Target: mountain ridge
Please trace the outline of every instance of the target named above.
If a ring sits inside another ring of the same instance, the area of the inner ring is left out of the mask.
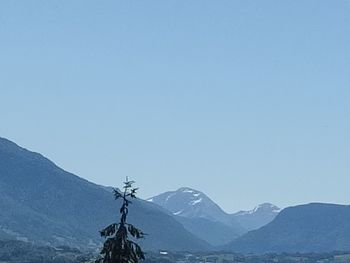
[[[245,253],[265,253],[270,252],[274,253],[287,252],[320,252],[343,251],[350,251],[350,205],[344,205],[321,203],[311,203],[308,204],[290,207],[283,210],[273,221],[257,230],[252,231],[238,238],[227,246],[226,249],[233,251]]]
[[[0,209],[5,212],[0,213],[0,236],[39,242],[41,244],[61,244],[86,247],[96,249],[101,242],[98,231],[107,225],[118,220],[118,210],[119,202],[114,200],[112,194],[102,187],[63,170],[41,154],[29,151],[6,139],[0,137]],[[182,250],[190,247],[195,250],[210,249],[210,245],[189,233],[184,227],[159,207],[142,200],[134,200],[130,214],[130,221],[148,233],[147,239],[141,242],[146,249],[165,249]]]
[[[250,211],[242,211],[232,214],[227,213],[211,199],[201,191],[188,187],[182,187],[174,191],[168,191],[147,199],[148,202],[154,203],[162,207],[170,212],[174,216],[176,220],[183,224],[186,229],[195,235],[215,246],[221,246],[229,242],[252,229],[256,229],[269,222],[276,216],[280,209],[272,204],[266,203],[258,206],[254,209]]]
[[[251,210],[245,211],[240,211],[236,213],[231,214],[231,217],[233,217],[235,221],[239,223],[243,228],[247,229],[247,231],[251,231],[259,228],[271,222],[271,221],[283,210],[278,207],[277,206],[270,203],[262,203],[255,207]]]

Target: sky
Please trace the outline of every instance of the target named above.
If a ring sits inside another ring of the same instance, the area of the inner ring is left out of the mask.
[[[126,176],[137,182],[140,197],[147,198],[160,193],[186,186],[203,191],[228,212],[251,209],[259,203],[270,202],[282,207],[313,202],[350,204],[350,2],[346,0],[329,1],[319,0],[254,1],[220,0],[216,1],[198,0],[102,1],[80,0],[43,0],[23,1],[1,0],[0,6],[0,137],[5,137],[28,149],[41,153],[63,168],[95,183],[119,187]]]

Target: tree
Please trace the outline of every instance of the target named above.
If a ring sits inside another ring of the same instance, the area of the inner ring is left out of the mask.
[[[133,240],[142,239],[145,235],[142,231],[126,221],[129,209],[129,205],[132,204],[131,199],[135,199],[138,188],[133,188],[134,181],[129,181],[127,177],[123,187],[124,191],[122,192],[117,189],[114,190],[114,196],[116,200],[121,199],[122,203],[120,210],[120,219],[119,223],[114,223],[108,226],[100,232],[101,236],[107,238],[100,253],[104,257],[96,261],[98,263],[137,263],[141,260],[145,259],[144,253],[139,245]],[[129,234],[133,238],[129,239]]]

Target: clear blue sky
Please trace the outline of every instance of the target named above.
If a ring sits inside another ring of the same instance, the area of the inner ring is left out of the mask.
[[[118,186],[126,175],[137,181],[141,196],[145,197],[184,186],[190,186],[205,192],[229,212],[241,209],[249,209],[262,202],[272,202],[282,207],[316,201],[350,204],[350,2],[346,0],[329,1],[315,0],[236,1],[178,0],[125,1],[55,0],[18,1],[2,0],[0,6],[0,136],[10,139],[25,147],[43,154],[65,169],[99,184]]]

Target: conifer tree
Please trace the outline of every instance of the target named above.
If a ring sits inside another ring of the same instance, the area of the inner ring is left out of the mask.
[[[127,222],[127,217],[129,209],[129,205],[132,204],[131,199],[135,199],[138,188],[133,188],[134,181],[129,181],[127,177],[122,192],[117,189],[114,190],[114,195],[116,200],[121,199],[122,203],[120,210],[120,219],[119,223],[114,223],[108,226],[100,232],[101,236],[107,238],[100,253],[104,257],[96,261],[98,263],[137,263],[141,260],[145,259],[144,253],[139,245],[134,241],[144,237],[145,234],[139,229]]]

